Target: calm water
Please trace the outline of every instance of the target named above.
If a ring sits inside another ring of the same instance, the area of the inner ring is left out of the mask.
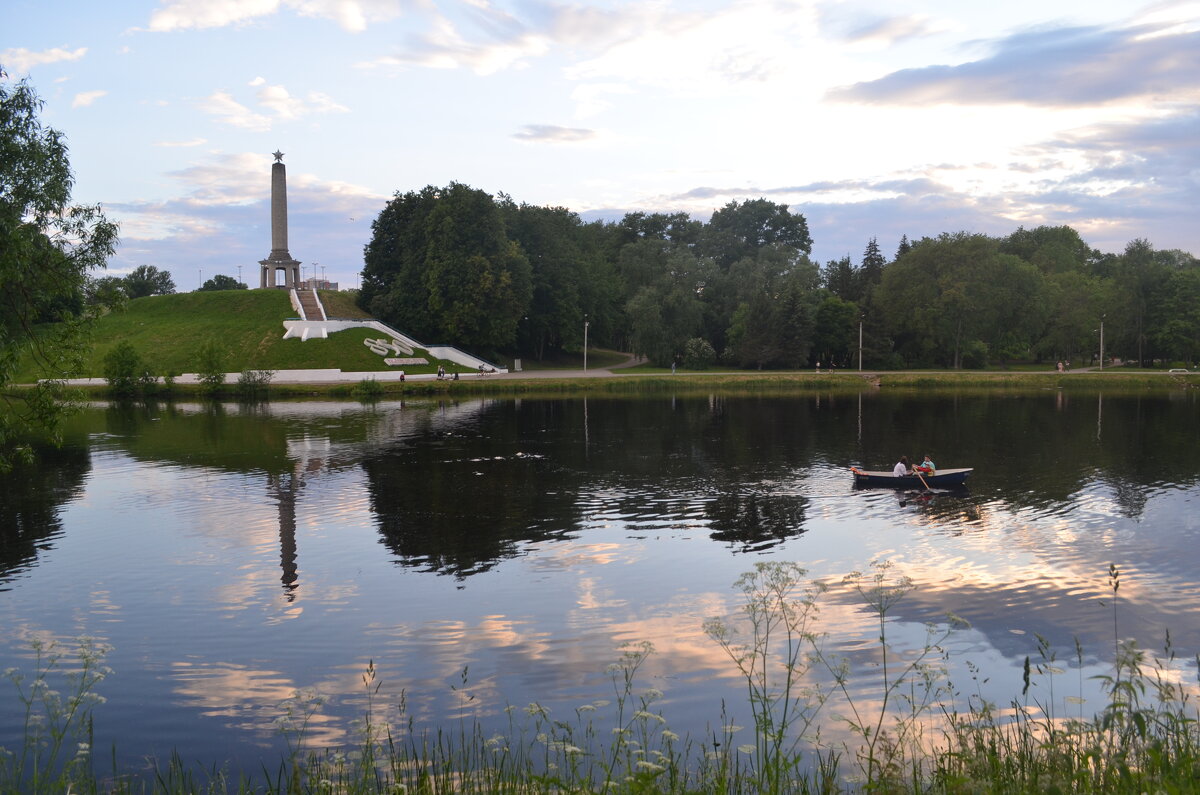
[[[309,740],[333,744],[349,741],[364,702],[361,673],[374,660],[388,705],[404,699],[418,726],[437,727],[465,715],[502,725],[504,706],[538,701],[559,715],[613,691],[605,669],[623,643],[649,641],[656,648],[639,681],[665,693],[659,705],[675,731],[698,734],[719,721],[723,697],[744,724],[743,689],[730,663],[701,630],[703,619],[737,611],[733,580],[761,560],[797,561],[830,584],[883,558],[918,585],[893,613],[897,646],[919,644],[925,624],[952,610],[973,625],[953,638],[951,675],[965,680],[965,660],[984,668],[992,697],[1003,704],[1021,691],[1021,663],[1041,633],[1062,657],[1072,657],[1076,636],[1087,652],[1085,675],[1104,670],[1114,641],[1106,571],[1111,562],[1121,566],[1119,632],[1159,649],[1166,627],[1185,658],[1199,650],[1200,408],[1194,391],[1158,396],[1087,395],[699,397],[379,403],[276,403],[257,407],[185,405],[130,408],[98,407],[75,420],[64,449],[45,452],[42,469],[0,479],[0,668],[31,668],[30,640],[96,637],[113,646],[96,721],[98,757],[115,742],[120,763],[135,768],[178,747],[185,760],[253,769],[278,754],[280,705],[297,691],[320,692],[328,701],[312,719]],[[976,466],[968,492],[921,499],[889,490],[853,490],[846,467],[889,468],[897,456],[927,453],[943,467]],[[872,620],[847,588],[835,587],[822,600],[828,647],[850,656],[864,699],[874,679]],[[21,727],[10,687],[0,681],[0,745],[11,746]],[[1088,691],[1088,714],[1102,704]]]

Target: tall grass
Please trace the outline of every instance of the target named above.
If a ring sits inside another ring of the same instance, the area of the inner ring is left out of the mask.
[[[892,612],[914,586],[885,563],[843,579],[841,589],[859,596],[859,608],[877,625],[876,683],[866,696],[851,683],[851,663],[826,648],[819,607],[829,584],[811,580],[794,563],[761,563],[735,583],[744,598],[740,612],[706,621],[706,634],[724,651],[743,681],[752,728],[733,725],[724,706],[715,728],[699,738],[674,732],[660,706],[662,692],[639,685],[638,674],[652,650],[647,643],[627,647],[609,668],[613,694],[556,714],[538,702],[506,709],[507,727],[489,731],[476,717],[467,668],[453,689],[459,697],[459,717],[430,730],[420,727],[400,696],[398,705],[385,704],[373,661],[361,675],[366,705],[350,748],[309,750],[306,729],[324,705],[317,694],[298,694],[282,706],[279,724],[290,749],[276,767],[235,777],[222,768],[190,771],[177,753],[151,776],[99,778],[91,769],[90,734],[96,687],[103,679],[103,648],[86,641],[66,669],[60,652],[35,645],[37,669],[30,680],[9,670],[25,713],[25,748],[0,754],[0,790],[30,792],[488,793],[493,792],[697,793],[918,792],[1189,792],[1200,782],[1200,739],[1192,685],[1185,684],[1169,636],[1161,654],[1153,655],[1120,638],[1117,611],[1121,572],[1114,566],[1107,572],[1114,619],[1114,663],[1099,680],[1107,703],[1096,716],[1064,715],[1055,683],[1068,671],[1048,642],[1039,637],[1024,665],[1023,690],[1003,709],[985,699],[977,671],[967,662],[974,688],[964,695],[951,681],[946,641],[962,622],[952,617],[928,627],[925,639],[914,648],[892,648]],[[1065,697],[1063,705],[1082,704],[1084,653],[1077,641],[1074,651],[1079,697]],[[49,679],[65,671],[66,696],[53,691]]]

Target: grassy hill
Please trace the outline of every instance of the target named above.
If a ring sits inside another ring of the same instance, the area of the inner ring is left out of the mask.
[[[196,372],[195,353],[204,342],[216,339],[230,352],[228,371],[339,368],[346,371],[387,370],[383,357],[371,352],[362,340],[382,336],[372,329],[354,329],[332,334],[327,340],[283,340],[283,321],[297,316],[286,291],[254,290],[234,290],[184,293],[131,300],[125,310],[108,314],[96,323],[93,348],[80,375],[102,377],[104,357],[120,342],[129,341],[156,375]],[[330,294],[326,309],[331,316],[368,318],[342,295]],[[427,366],[404,366],[408,373],[433,372],[440,363],[449,371],[469,372],[467,368],[434,359],[421,349],[413,353],[430,360]],[[20,381],[33,381],[38,375],[27,361],[18,373]]]

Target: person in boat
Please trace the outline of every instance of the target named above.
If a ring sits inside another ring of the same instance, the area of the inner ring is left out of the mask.
[[[901,456],[900,460],[895,466],[893,470],[893,475],[896,477],[902,477],[910,475],[911,471],[909,461],[906,456]]]
[[[928,454],[926,454],[922,463],[916,466],[915,469],[919,472],[925,475],[932,475],[935,473],[936,467],[934,463],[930,458]]]

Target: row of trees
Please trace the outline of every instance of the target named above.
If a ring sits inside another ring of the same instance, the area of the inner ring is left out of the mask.
[[[699,367],[713,360],[745,368],[799,368],[822,362],[843,366],[856,365],[861,333],[864,364],[869,367],[973,367],[1015,359],[1088,359],[1099,351],[1099,324],[1105,322],[1107,353],[1128,359],[1196,360],[1200,348],[1200,261],[1182,251],[1157,251],[1146,240],[1133,240],[1120,255],[1092,250],[1070,227],[1021,228],[1005,238],[960,232],[909,242],[906,236],[890,261],[871,238],[857,266],[847,257],[820,265],[810,258],[812,242],[804,216],[765,199],[728,203],[704,223],[682,214],[628,213],[621,221],[585,223],[568,209],[527,205],[456,183],[396,195],[375,220],[365,256],[360,305],[424,340],[455,343],[493,356],[504,352],[536,359],[581,346],[585,321],[593,344],[634,351],[663,366],[679,360]]]

